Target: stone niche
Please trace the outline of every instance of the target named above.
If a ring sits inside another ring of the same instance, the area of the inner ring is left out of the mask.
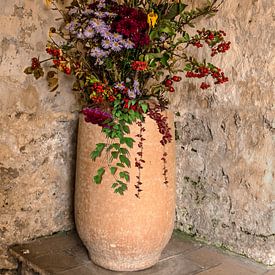
[[[243,1],[227,0],[217,16],[208,21],[202,20],[198,24],[211,28],[220,28],[226,30],[228,39],[232,42],[232,49],[225,56],[215,57],[214,63],[222,67],[231,80],[228,84],[206,91],[199,90],[196,82],[183,81],[173,99],[173,108],[180,113],[176,117],[177,135],[177,214],[176,227],[198,238],[215,245],[221,246],[269,265],[275,264],[275,191],[274,168],[275,145],[274,98],[274,14],[272,1],[242,0]],[[47,39],[47,32],[57,14],[46,8],[42,1],[24,0],[0,1],[1,6],[0,91],[0,270],[16,269],[16,262],[7,254],[7,246],[16,243],[21,243],[34,238],[73,228],[73,194],[77,116],[74,97],[70,89],[70,79],[62,79],[62,88],[50,94],[44,81],[36,81],[22,73],[32,56],[46,57],[44,43]],[[190,5],[202,0],[193,1],[187,0]]]

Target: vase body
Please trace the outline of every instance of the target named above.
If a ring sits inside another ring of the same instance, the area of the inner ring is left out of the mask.
[[[137,192],[135,185],[139,171],[135,164],[135,158],[139,149],[137,136],[141,128],[135,124],[130,126],[130,136],[135,139],[134,147],[130,151],[131,168],[127,169],[130,175],[130,181],[124,195],[115,194],[111,187],[115,180],[107,168],[101,184],[97,185],[93,182],[93,177],[96,173],[97,169],[107,164],[105,152],[95,161],[91,161],[90,154],[95,148],[97,143],[106,142],[105,136],[101,131],[101,127],[85,122],[81,114],[79,124],[75,197],[75,218],[77,231],[82,241],[88,250],[90,258],[94,263],[107,269],[119,271],[131,271],[145,269],[154,265],[158,261],[162,251],[170,239],[174,226],[175,204],[175,152],[173,115],[169,112],[163,112],[168,118],[169,126],[174,140],[164,147],[160,143],[161,137],[156,124],[151,118],[147,117],[142,127],[145,127],[143,147],[143,158],[145,162],[140,172],[141,188],[140,199],[135,196]],[[164,168],[162,159],[164,150],[167,154],[166,164],[168,184],[164,183],[165,179],[163,174]]]

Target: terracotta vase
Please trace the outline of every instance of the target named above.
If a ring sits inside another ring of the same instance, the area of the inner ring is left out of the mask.
[[[167,171],[168,184],[164,184],[163,165],[162,159],[164,148],[160,143],[161,135],[158,131],[156,123],[151,118],[146,117],[143,148],[144,167],[141,171],[142,191],[139,198],[135,197],[136,191],[135,185],[138,170],[135,166],[135,159],[138,148],[136,141],[134,147],[130,152],[131,168],[128,170],[131,178],[127,190],[124,195],[115,194],[111,187],[114,182],[114,177],[106,170],[101,185],[96,185],[93,181],[93,177],[96,173],[97,169],[106,163],[106,155],[94,162],[90,157],[90,152],[95,149],[95,144],[106,141],[105,136],[101,132],[101,128],[90,123],[86,123],[81,115],[79,124],[75,202],[75,218],[77,231],[81,239],[88,250],[90,258],[94,263],[107,269],[118,271],[131,271],[149,268],[158,262],[161,253],[171,236],[174,225],[175,201],[175,150],[174,141],[164,147],[167,154]],[[173,114],[167,111],[170,130],[174,139]],[[132,137],[137,141],[136,136],[139,132],[139,128],[136,124],[130,127]]]

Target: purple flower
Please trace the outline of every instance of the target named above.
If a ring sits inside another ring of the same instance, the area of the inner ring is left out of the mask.
[[[99,10],[100,9],[105,8],[106,4],[105,5],[105,0],[100,0],[97,6]]]
[[[81,33],[83,32],[79,30],[77,33],[77,35],[76,35],[78,39],[85,39],[85,37],[83,33]]]
[[[117,33],[113,33],[111,37],[113,41],[120,42],[124,39],[123,38],[122,35],[121,35]]]
[[[165,42],[167,38],[167,35],[166,34],[162,34],[160,37],[160,41],[163,42]]]
[[[95,33],[92,27],[93,26],[87,26],[87,27],[84,32],[83,34],[85,37],[86,38],[90,38],[94,37]]]
[[[125,89],[125,85],[124,82],[119,82],[115,84],[114,87],[122,91]]]
[[[101,36],[106,39],[111,40],[112,38],[112,33],[110,31],[106,30],[105,32],[101,32]]]
[[[109,28],[105,23],[104,21],[100,19],[95,18],[93,19],[88,23],[94,28],[94,30],[99,33],[106,31],[105,32],[109,30]]]
[[[136,98],[136,94],[134,90],[130,90],[129,88],[128,93],[128,97],[131,99],[135,99]]]
[[[70,15],[72,15],[78,12],[78,8],[77,7],[73,7],[75,8],[70,9],[68,13]]]
[[[135,44],[129,39],[125,40],[122,40],[121,43],[122,46],[127,49],[131,49],[134,48]]]
[[[111,41],[107,39],[106,39],[102,41],[102,47],[105,49],[109,49],[111,46]]]
[[[114,41],[112,42],[111,43],[111,48],[113,51],[118,52],[122,49],[122,47],[119,42],[115,41]]]
[[[107,124],[113,120],[112,116],[110,113],[102,111],[100,108],[84,108],[82,111],[85,117],[85,121],[89,123],[96,124],[103,127],[111,127]]]
[[[96,47],[90,50],[90,56],[98,58],[102,58],[107,56],[110,53],[107,51],[105,51],[99,48],[100,47]]]
[[[140,95],[141,94],[139,89],[139,85],[140,85],[138,81],[136,80],[134,80],[133,86],[135,95]]]

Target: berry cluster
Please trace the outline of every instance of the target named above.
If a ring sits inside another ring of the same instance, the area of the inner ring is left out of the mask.
[[[137,111],[138,107],[138,104],[136,103],[132,105],[129,104],[129,102],[130,100],[126,98],[123,99],[124,103],[124,108],[131,110]]]
[[[224,53],[231,48],[230,47],[231,42],[230,41],[228,42],[223,42],[219,44],[215,47],[211,48],[212,54],[211,52],[211,56],[214,56],[219,53]]]
[[[224,36],[225,38],[226,34],[223,30],[215,31],[208,30],[202,29],[204,30],[197,30],[198,34],[192,37],[189,42],[192,45],[198,48],[204,47],[203,46],[202,42],[204,41],[211,49],[211,56],[214,56],[219,53],[224,53],[231,48],[230,47],[231,42],[225,42],[224,40]]]
[[[113,91],[109,86],[104,84],[100,82],[96,82],[92,84],[88,91],[90,94],[89,96],[93,103],[100,104],[107,100],[108,101],[113,102],[115,99],[115,93],[114,95],[115,89]]]
[[[211,76],[214,80],[214,84],[220,84],[224,83],[228,81],[228,76],[227,78],[221,70],[221,69],[209,63],[207,64],[209,65],[202,65],[194,64],[190,65],[192,69],[188,71],[187,72],[185,76],[188,78],[201,78]],[[208,83],[204,82],[202,82],[200,86],[201,89],[207,89],[211,86]]]
[[[175,90],[173,86],[172,87],[174,81],[175,82],[179,82],[181,81],[181,77],[177,76],[173,76],[172,78],[167,78],[164,82],[165,87],[167,87],[168,91],[173,93],[174,91],[175,93]]]
[[[61,49],[49,48],[49,46],[46,50],[47,53],[53,56],[54,59],[53,60],[54,65],[60,70],[64,72],[65,74],[70,75],[72,71],[71,69],[71,65],[70,64],[63,55],[62,51]]]
[[[40,67],[40,63],[38,59],[38,58],[34,57],[35,58],[32,58],[31,62],[32,60],[31,67],[32,69],[36,69]]]

